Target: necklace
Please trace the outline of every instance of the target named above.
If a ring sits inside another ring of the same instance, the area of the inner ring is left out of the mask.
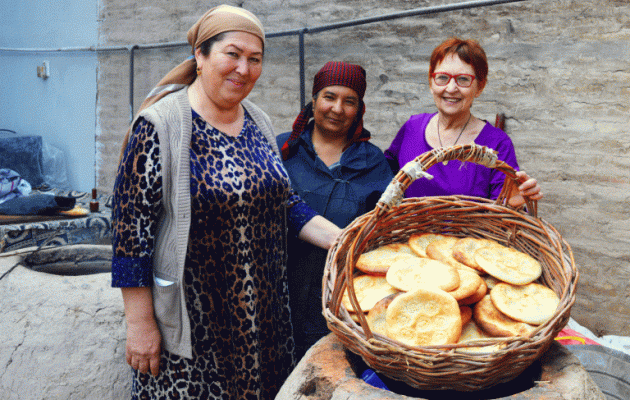
[[[455,146],[462,135],[470,120],[472,116],[472,114],[470,114],[468,119],[459,134],[452,146]],[[438,117],[437,124],[437,130],[440,147],[442,148],[444,147],[441,140],[440,130],[439,123],[439,119]],[[449,161],[443,161],[443,165],[447,166],[448,162]]]

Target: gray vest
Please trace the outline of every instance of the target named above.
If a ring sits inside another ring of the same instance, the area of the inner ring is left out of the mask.
[[[162,347],[168,351],[183,357],[192,358],[190,322],[186,310],[185,294],[183,288],[183,277],[190,225],[190,161],[189,152],[192,129],[191,107],[187,94],[187,87],[166,96],[139,114],[155,126],[160,143],[160,154],[162,167],[163,193],[163,205],[157,228],[153,261],[153,272],[155,277],[174,283],[167,286],[152,285],[154,313],[162,336]],[[279,154],[273,127],[269,118],[262,110],[247,100],[242,100],[243,105],[276,153]]]

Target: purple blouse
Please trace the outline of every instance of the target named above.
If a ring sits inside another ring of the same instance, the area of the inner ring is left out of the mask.
[[[411,184],[405,193],[405,197],[443,196],[450,195],[465,195],[493,199],[497,198],[503,186],[505,175],[500,171],[470,162],[464,163],[458,160],[452,160],[445,166],[439,163],[429,168],[426,172],[432,175],[433,179],[420,178]],[[430,120],[436,113],[413,115],[400,129],[390,146],[385,152],[385,156],[400,168],[420,155],[433,149],[426,140],[425,130]],[[498,152],[498,158],[518,170],[518,165],[514,148],[511,140],[506,133],[487,122],[485,126],[475,140],[475,144],[488,147]]]

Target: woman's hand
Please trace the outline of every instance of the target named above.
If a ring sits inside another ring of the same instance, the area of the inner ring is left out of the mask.
[[[525,196],[532,200],[539,200],[543,198],[543,195],[540,187],[536,179],[529,177],[525,171],[517,171],[516,175],[522,183],[518,187],[517,189],[513,190],[508,199],[508,204],[513,207],[519,207],[525,203]]]
[[[332,246],[337,238],[343,230],[325,218],[319,215],[317,215],[305,224],[299,233],[298,237],[306,242],[327,250]]]
[[[154,316],[151,287],[137,287],[135,288],[122,288],[122,292],[124,304],[127,327],[126,358],[127,363],[133,368],[143,373],[151,372],[155,376],[159,375],[160,364],[161,342],[161,335]]]
[[[134,369],[146,374],[150,371],[152,375],[157,377],[160,368],[161,336],[158,327],[154,319],[147,321],[127,321],[126,361]]]

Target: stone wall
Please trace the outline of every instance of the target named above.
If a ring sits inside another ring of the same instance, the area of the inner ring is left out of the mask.
[[[368,73],[366,126],[373,134],[375,143],[384,149],[411,114],[435,109],[427,84],[428,59],[434,46],[452,35],[477,39],[487,51],[490,67],[489,84],[473,107],[474,115],[493,121],[497,113],[506,113],[506,130],[515,143],[521,167],[539,180],[546,197],[539,203],[539,215],[555,226],[572,246],[581,275],[577,299],[572,316],[583,325],[601,334],[630,335],[630,311],[627,286],[630,276],[630,212],[628,208],[630,193],[630,113],[627,105],[630,93],[630,3],[626,0],[534,0],[452,12],[409,17],[305,36],[307,96],[314,73],[328,60],[345,60],[363,65]],[[102,0],[100,46],[107,46],[185,41],[186,30],[201,14],[216,3],[155,0],[145,6],[129,0]],[[457,1],[297,0],[224,1],[229,4],[241,5],[259,16],[270,33],[453,3]],[[98,187],[105,192],[112,190],[121,139],[129,121],[128,94],[128,53],[101,53],[98,80]],[[298,42],[297,36],[269,38],[266,49],[264,71],[250,98],[269,113],[279,133],[289,129],[300,108]],[[135,55],[135,107],[161,76],[190,53],[184,46],[162,50],[136,50]]]

